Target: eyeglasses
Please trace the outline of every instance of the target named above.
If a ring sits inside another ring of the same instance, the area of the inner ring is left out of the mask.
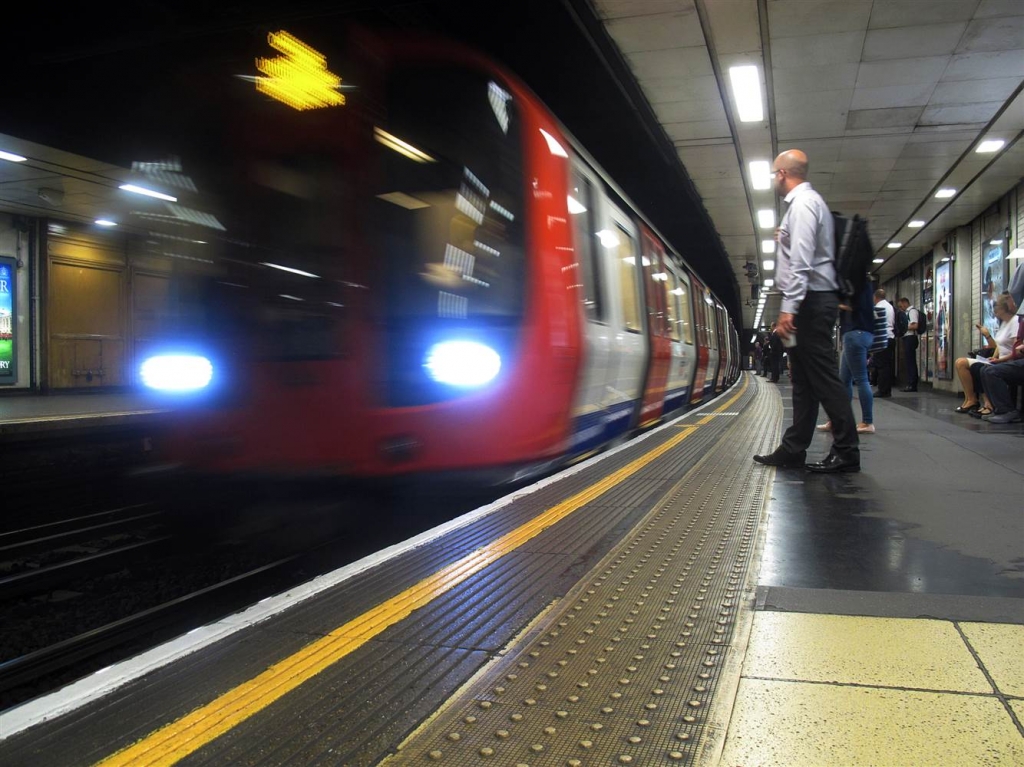
[[[778,169],[780,170],[776,170],[772,171],[772,177],[785,172],[785,169]]]

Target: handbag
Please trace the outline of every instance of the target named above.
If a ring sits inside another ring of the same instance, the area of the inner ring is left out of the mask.
[[[970,359],[983,358],[992,358],[996,348],[987,346],[974,350],[970,351],[966,354]]]

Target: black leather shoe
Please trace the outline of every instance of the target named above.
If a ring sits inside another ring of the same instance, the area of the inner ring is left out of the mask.
[[[917,387],[914,387],[908,386],[901,389],[902,392],[918,392]]]
[[[802,451],[796,454],[791,453],[780,447],[771,453],[766,455],[756,455],[752,457],[754,461],[765,465],[783,468],[799,468],[805,465],[806,452]]]
[[[811,472],[822,473],[860,472],[860,465],[859,461],[849,461],[842,458],[837,454],[833,452],[828,455],[823,461],[819,462],[806,464],[806,469]]]

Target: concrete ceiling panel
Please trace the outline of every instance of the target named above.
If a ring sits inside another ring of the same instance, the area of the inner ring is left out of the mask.
[[[867,33],[863,49],[863,60],[868,61],[914,58],[953,54],[967,26],[966,23],[920,25],[911,27],[871,30]]]
[[[634,73],[642,82],[647,78],[672,77],[694,77],[713,76],[713,71],[707,49],[702,46],[632,53],[625,54]]]
[[[882,138],[862,137],[844,139],[839,159],[846,160],[854,160],[860,158],[884,158],[899,157],[907,143],[908,138],[904,136],[895,136]]]
[[[874,109],[849,111],[847,125],[848,130],[869,129],[879,129],[899,127],[910,127],[915,126],[924,109],[923,105],[900,108]]]
[[[797,69],[785,69],[775,70],[772,77],[775,96],[806,94],[812,92],[839,90],[852,90],[856,83],[860,65],[854,62],[824,67]]]
[[[851,105],[851,109],[858,110],[881,110],[893,108],[901,108],[927,105],[935,86],[934,81],[922,84],[864,88],[856,88]]]
[[[970,146],[970,142],[960,140],[956,141],[914,142],[908,142],[900,158],[922,157],[945,158],[952,161],[958,158]]]
[[[967,30],[955,52],[960,53],[1006,51],[1024,49],[1024,17],[1020,16],[974,20],[969,24]]]
[[[757,0],[715,0],[704,6],[711,29],[714,30],[714,46],[720,57],[735,54],[759,54],[761,49],[760,24]]]
[[[1000,16],[1005,16],[1024,15],[1024,11],[1019,0],[982,0],[976,11],[974,18],[988,18]]]
[[[995,102],[983,102],[974,104],[954,105],[940,105],[926,108],[920,120],[921,125],[955,125],[987,123],[1003,105],[1001,101]]]
[[[772,63],[774,69],[807,68],[859,62],[864,42],[864,31],[855,31],[842,33],[782,39],[772,43]]]
[[[1019,51],[1001,51],[993,52],[971,53],[954,56],[942,78],[945,81],[976,80],[992,79],[993,72],[1005,77],[1024,77],[1024,55]]]
[[[728,123],[725,119],[709,121],[697,121],[677,123],[664,123],[663,127],[670,138],[674,141],[685,141],[697,139],[705,139],[730,137],[731,135]]]
[[[931,104],[960,104],[991,101],[1005,101],[1020,84],[1020,79],[1011,77],[1001,77],[985,80],[979,80],[948,82],[942,82],[936,87],[931,99]]]
[[[895,157],[869,159],[836,161],[833,165],[833,171],[838,172],[883,171],[888,171],[893,169],[898,161]]]
[[[726,120],[726,114],[720,98],[696,100],[671,102],[664,102],[652,105],[661,123],[715,120]]]
[[[885,0],[874,3],[869,24],[870,29],[879,29],[897,27],[912,27],[920,25],[923,18],[932,23],[953,22],[967,22],[972,18],[978,5],[978,0],[911,0]]]
[[[670,102],[702,100],[710,100],[721,97],[714,75],[697,77],[664,77],[646,78],[641,81],[641,85],[651,104]]]
[[[930,57],[891,59],[884,61],[860,62],[856,88],[878,88],[905,85],[922,85],[939,82],[950,63],[949,56],[932,56]]]
[[[736,149],[731,145],[723,145],[698,148],[679,148],[677,152],[687,168],[728,168],[736,166]]]
[[[705,45],[704,35],[695,8],[688,13],[675,13],[629,17],[611,20],[607,23],[606,28],[621,50],[626,53],[630,53]]]
[[[872,2],[868,0],[837,3],[832,0],[769,0],[768,9],[770,27],[772,39],[857,31],[866,29],[871,14]]]
[[[651,15],[694,10],[695,5],[693,0],[595,0],[595,6],[599,17],[603,19],[613,19],[636,16]]]

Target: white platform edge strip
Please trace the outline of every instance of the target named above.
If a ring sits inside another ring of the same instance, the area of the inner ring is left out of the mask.
[[[732,393],[733,388],[743,380],[741,375],[735,384],[699,408],[687,412],[640,436],[606,452],[600,453],[543,480],[415,536],[285,592],[265,599],[241,612],[196,629],[136,656],[114,664],[53,692],[27,702],[0,714],[0,742],[34,726],[66,714],[143,676],[211,645],[239,631],[269,619],[365,571],[489,515],[513,501],[575,474],[628,448],[634,447],[680,421],[700,414],[723,397]]]

